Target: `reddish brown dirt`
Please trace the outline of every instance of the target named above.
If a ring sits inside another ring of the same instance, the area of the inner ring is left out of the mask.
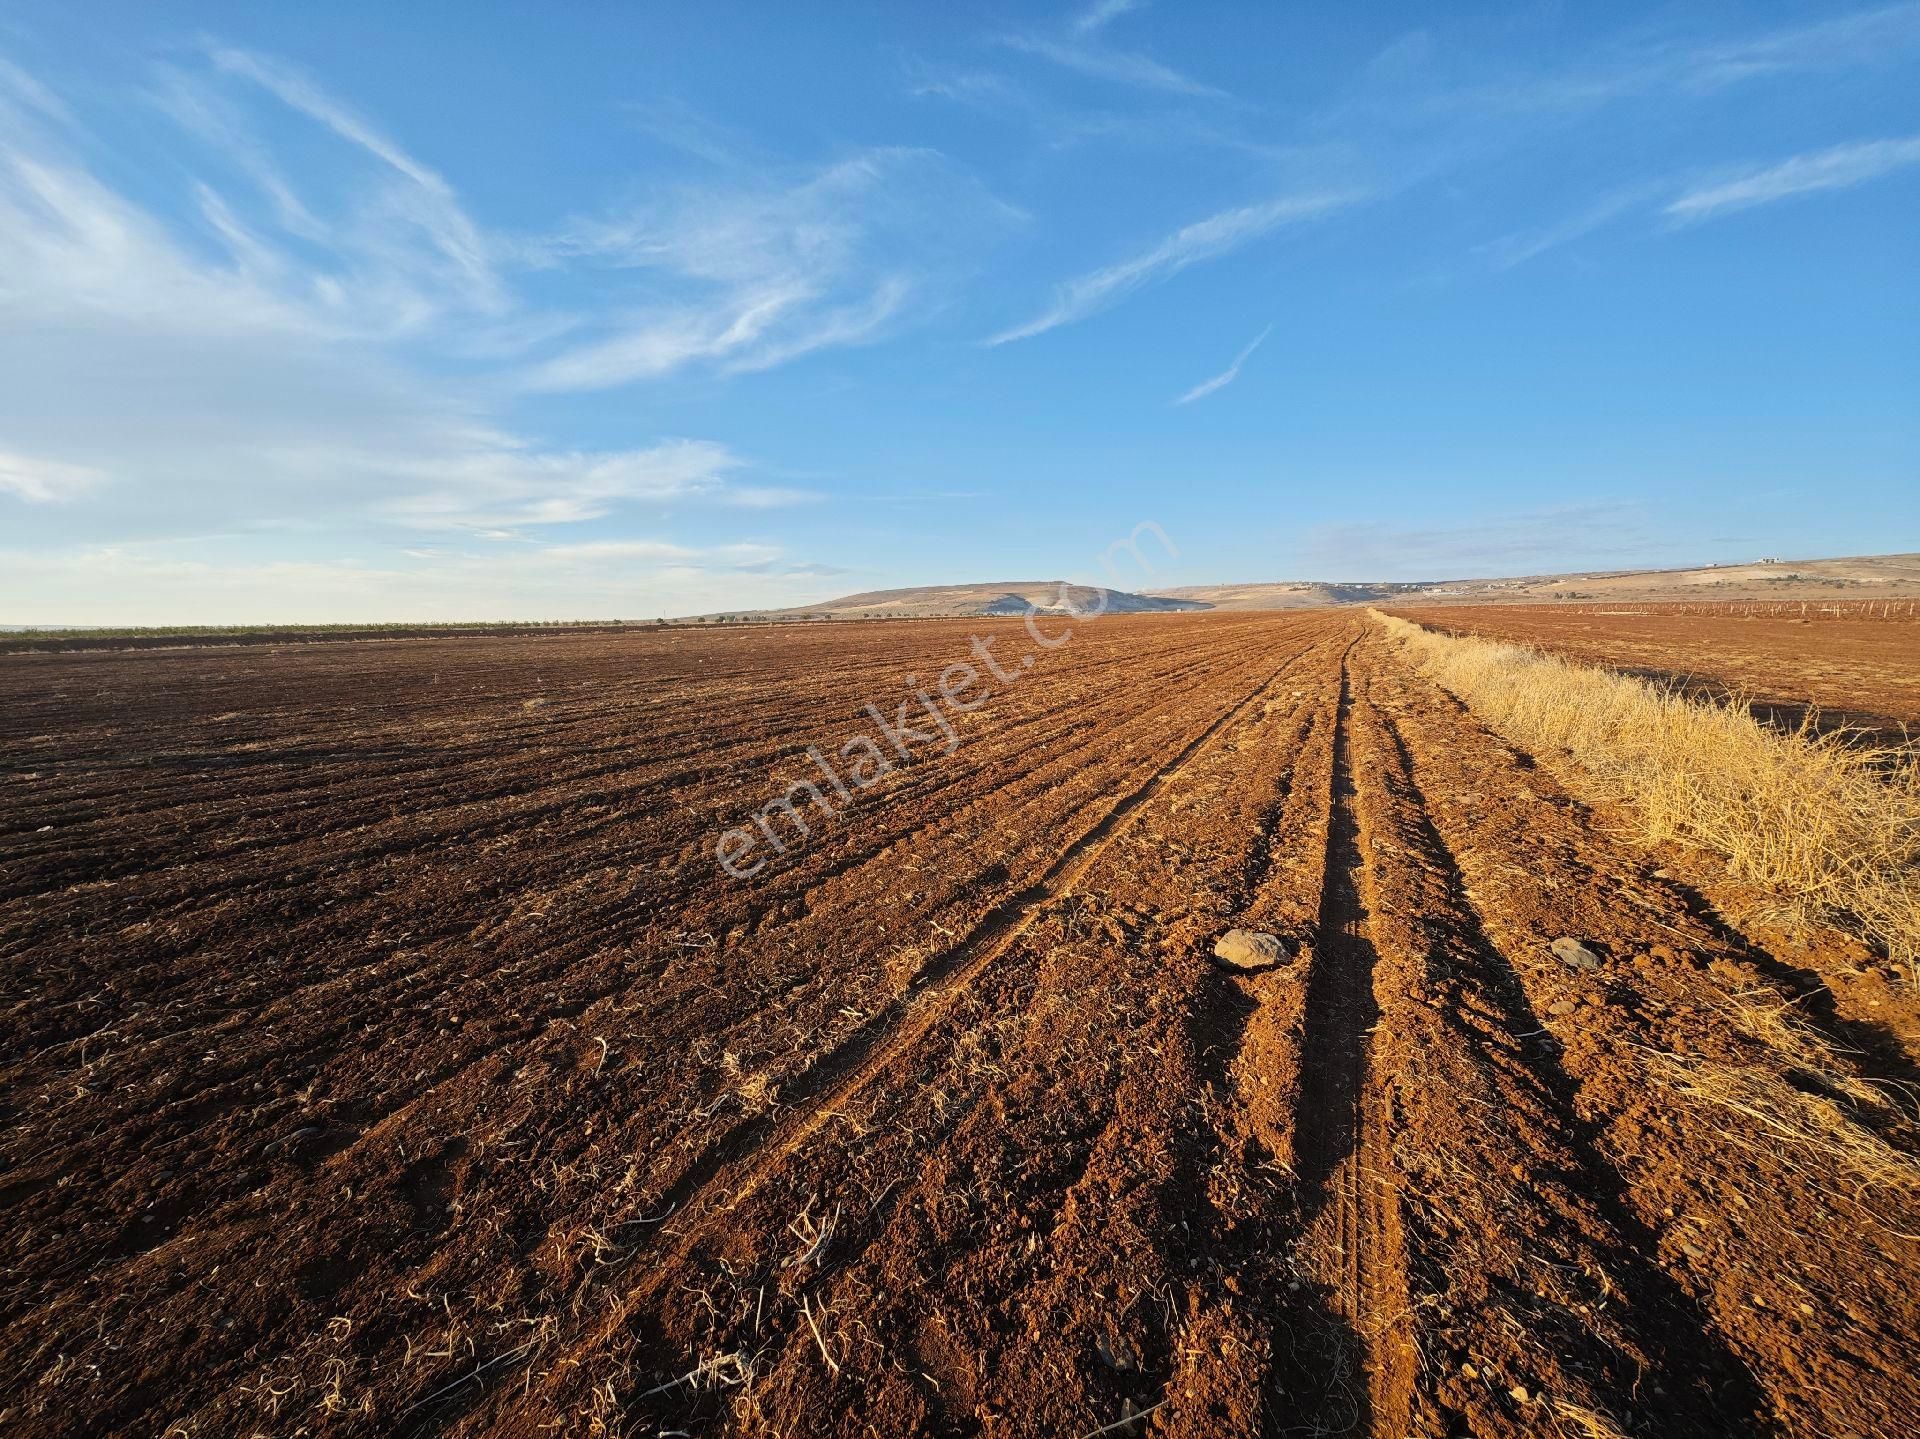
[[[1903,614],[1884,619],[1856,614],[1801,617],[1701,613],[1695,605],[1686,613],[1571,613],[1553,606],[1494,605],[1475,607],[1394,608],[1391,612],[1445,633],[1478,635],[1547,649],[1574,659],[1682,684],[1716,699],[1735,693],[1751,699],[1762,716],[1794,725],[1812,709],[1823,726],[1846,725],[1867,729],[1891,741],[1903,738],[1903,728],[1920,738],[1920,620]]]
[[[0,662],[0,956],[5,973],[3,1430],[10,1434],[966,1434],[1422,1434],[1908,1435],[1920,1420],[1905,1374],[1920,1313],[1920,1198],[1909,990],[1836,996],[1806,955],[1727,927],[1703,897],[1697,857],[1649,856],[1402,662],[1364,616],[1329,612],[1105,618],[1043,652],[1016,622],[323,644],[284,650],[14,656]],[[711,846],[864,722],[967,653],[976,628],[1017,679],[960,721],[952,754],[928,750],[746,882],[719,873]],[[1301,947],[1291,967],[1229,976],[1205,956],[1233,926],[1278,932]],[[1599,966],[1571,970],[1547,949],[1562,934],[1585,939]]]

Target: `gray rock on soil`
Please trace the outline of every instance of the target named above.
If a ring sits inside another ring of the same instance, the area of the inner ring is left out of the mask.
[[[1291,962],[1292,956],[1284,942],[1273,934],[1241,929],[1227,931],[1216,943],[1213,952],[1214,959],[1221,967],[1245,971],[1254,971],[1268,969]]]
[[[1564,936],[1551,941],[1550,948],[1552,954],[1570,968],[1578,970],[1593,970],[1600,967],[1601,959],[1596,953],[1574,938]]]

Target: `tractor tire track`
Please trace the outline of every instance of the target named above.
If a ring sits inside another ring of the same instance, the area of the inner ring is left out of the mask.
[[[1323,1375],[1315,1423],[1320,1433],[1401,1435],[1406,1429],[1411,1380],[1392,1155],[1380,1088],[1371,1063],[1380,1009],[1373,988],[1380,959],[1373,928],[1365,826],[1353,755],[1354,666],[1352,648],[1342,659],[1333,734],[1325,865],[1316,946],[1308,984],[1295,1128],[1298,1175],[1304,1202],[1302,1247],[1348,1342],[1337,1346]]]
[[[1180,774],[1196,753],[1252,708],[1299,657],[1297,652],[1276,666],[1250,690],[1109,807],[1061,851],[1054,863],[1026,888],[990,913],[978,926],[919,972],[908,992],[810,1070],[802,1086],[787,1091],[797,1110],[791,1117],[758,1122],[729,1141],[726,1149],[694,1163],[662,1198],[682,1217],[668,1226],[646,1257],[651,1278],[612,1303],[583,1346],[598,1347],[656,1297],[658,1290],[690,1260],[711,1227],[742,1206],[787,1163],[845,1111],[851,1097],[880,1078],[897,1059],[934,1029],[983,973],[1011,951],[1047,907],[1064,899],[1134,814]],[[726,1195],[724,1204],[688,1214],[698,1197],[710,1191]]]
[[[1538,1025],[1527,1059],[1569,1137],[1586,1152],[1584,1189],[1605,1199],[1607,1173],[1617,1174],[1617,1197],[1601,1205],[1628,1254],[1622,1274],[1637,1277],[1656,1363],[1722,1392],[1726,1425],[1811,1435],[1846,1432],[1892,1438],[1919,1417],[1903,1387],[1889,1381],[1899,1341],[1874,1317],[1892,1306],[1920,1259],[1920,1179],[1907,1156],[1825,1094],[1871,1102],[1872,1063],[1825,1045],[1816,1029],[1781,1022],[1792,998],[1680,903],[1664,913],[1649,898],[1665,891],[1650,857],[1624,850],[1606,831],[1607,819],[1568,798],[1545,767],[1493,735],[1466,708],[1388,649],[1380,664],[1395,701],[1394,721],[1438,839],[1449,853],[1491,952],[1503,956],[1522,1000],[1509,1000],[1507,1026]],[[1576,969],[1550,954],[1550,940],[1575,936],[1597,951],[1597,960]],[[1858,1176],[1865,1162],[1881,1181],[1849,1182],[1832,1169]],[[1659,1316],[1694,1311],[1700,1317],[1669,1325]]]
[[[1760,1395],[1749,1371],[1714,1336],[1703,1312],[1656,1262],[1654,1238],[1625,1203],[1626,1187],[1578,1110],[1577,1091],[1512,965],[1487,936],[1452,852],[1436,829],[1398,720],[1396,676],[1374,653],[1360,719],[1361,789],[1372,817],[1369,848],[1381,945],[1382,1051],[1401,1159],[1402,1216],[1409,1288],[1415,1292],[1419,1371],[1433,1378],[1414,1394],[1417,1429],[1525,1436],[1548,1424],[1593,1420],[1639,1435],[1758,1435]]]

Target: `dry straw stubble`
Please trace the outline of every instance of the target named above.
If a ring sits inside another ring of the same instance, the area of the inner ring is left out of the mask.
[[[1863,743],[1857,734],[1775,729],[1756,720],[1745,703],[1706,704],[1642,681],[1507,643],[1442,635],[1394,616],[1378,617],[1415,663],[1504,738],[1537,755],[1571,758],[1605,796],[1625,804],[1647,841],[1681,840],[1720,855],[1731,876],[1767,894],[1781,918],[1836,923],[1860,933],[1898,962],[1920,966],[1920,753]]]

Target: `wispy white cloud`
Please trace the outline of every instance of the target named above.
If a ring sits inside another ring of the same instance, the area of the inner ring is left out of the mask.
[[[55,121],[66,122],[71,116],[64,104],[26,71],[0,55],[0,107],[29,109]]]
[[[741,165],[754,148],[748,138],[675,97],[660,97],[630,103],[622,108],[636,127],[663,146],[711,165],[729,169]]]
[[[1659,97],[1710,96],[1753,81],[1872,68],[1900,63],[1920,49],[1920,0],[1839,14],[1807,24],[1770,28],[1728,38],[1673,26],[1613,43],[1583,46],[1576,61],[1564,65],[1513,64],[1482,49],[1449,44],[1442,33],[1421,29],[1401,36],[1374,58],[1351,95],[1318,117],[1321,127],[1380,126],[1418,137],[1433,127],[1488,126],[1498,138],[1512,137],[1515,115],[1579,115],[1625,102]]]
[[[1552,224],[1513,232],[1475,247],[1495,270],[1510,270],[1527,263],[1552,250],[1571,243],[1600,230],[1648,204],[1657,196],[1671,191],[1668,183],[1628,185],[1611,191]]]
[[[654,107],[639,123],[720,166],[719,179],[673,187],[643,205],[527,239],[487,233],[468,215],[450,181],[313,80],[268,57],[211,45],[206,68],[162,67],[149,98],[243,182],[238,193],[200,180],[191,192],[207,234],[188,237],[96,179],[49,130],[22,117],[53,100],[21,75],[12,111],[0,111],[0,223],[0,265],[21,295],[92,296],[102,313],[139,314],[194,329],[296,330],[324,342],[428,338],[451,356],[518,361],[518,386],[536,390],[590,390],[659,378],[693,366],[728,375],[770,369],[823,349],[865,344],[938,307],[987,244],[1025,218],[936,151],[877,147],[796,177],[756,174],[711,125],[684,107]],[[252,123],[249,96],[292,110],[344,145],[343,176],[325,176],[336,214],[311,200]],[[507,283],[514,269],[562,274],[567,285],[599,290],[594,305],[576,311],[529,308]],[[225,265],[206,265],[200,240],[226,252]],[[266,204],[243,204],[248,185]]]
[[[1819,191],[1850,188],[1920,163],[1920,136],[1849,143],[1801,156],[1689,190],[1667,206],[1665,213],[1678,222],[1692,223],[1730,212]]]
[[[768,493],[778,497],[772,503],[797,503],[800,492],[749,490],[745,501],[727,485],[727,477],[741,467],[741,460],[723,445],[708,441],[677,440],[640,450],[595,453],[540,451],[502,437],[479,436],[467,450],[414,456],[334,454],[331,463],[389,475],[406,483],[410,492],[378,506],[379,512],[404,523],[425,528],[498,529],[569,524],[605,517],[623,502],[657,503],[703,499],[752,505]]]
[[[1474,248],[1477,255],[1497,269],[1511,269],[1629,217],[1660,212],[1683,190],[1665,158],[1630,160],[1651,133],[1672,134],[1680,114],[1711,100],[1725,107],[1739,103],[1727,93],[1745,85],[1779,90],[1909,65],[1920,55],[1920,3],[1908,2],[1828,15],[1808,23],[1760,28],[1705,24],[1699,17],[1676,15],[1579,47],[1575,58],[1561,64],[1487,43],[1466,44],[1458,26],[1412,30],[1385,46],[1360,73],[1348,94],[1314,116],[1313,128],[1325,137],[1346,139],[1379,171],[1378,190],[1409,190],[1444,178],[1464,188],[1506,156],[1578,143],[1594,146],[1593,158],[1576,169],[1607,176],[1606,188],[1550,223],[1504,230]],[[1603,123],[1602,115],[1616,117],[1626,128],[1576,133],[1574,126]],[[1702,181],[1685,193],[1720,188]],[[1688,218],[1684,207],[1669,218]]]
[[[1188,76],[1145,54],[1112,49],[1090,41],[1057,39],[1040,34],[1016,33],[1000,37],[1000,44],[1099,80],[1192,97],[1218,99],[1226,98],[1226,92]]]
[[[478,227],[465,213],[452,186],[437,172],[420,162],[373,125],[307,77],[285,65],[250,52],[228,47],[213,47],[209,56],[219,71],[251,81],[288,106],[368,153],[407,183],[389,196],[396,213],[416,224],[440,253],[463,275],[474,303],[496,309],[505,304],[504,290],[493,268],[487,246]]]
[[[317,342],[378,341],[420,335],[456,316],[499,324],[510,304],[486,256],[486,244],[444,181],[336,106],[314,87],[239,52],[221,51],[226,67],[164,67],[144,98],[177,126],[178,151],[196,176],[175,214],[136,201],[101,179],[92,161],[96,141],[69,112],[0,70],[0,299],[13,313],[87,310],[118,324],[196,334],[297,333]],[[336,146],[305,158],[303,178],[326,174],[330,208],[307,200],[253,123],[262,105],[318,119]],[[197,210],[201,231],[187,222]]]
[[[1112,105],[1096,106],[1066,101],[1060,95],[1018,82],[997,71],[943,68],[909,56],[904,65],[907,92],[916,97],[946,100],[1002,122],[1029,127],[1046,150],[1058,152],[1089,144],[1109,142],[1144,150],[1175,151],[1198,147],[1236,152],[1267,162],[1291,163],[1301,158],[1304,147],[1274,142],[1248,130],[1238,119],[1223,118],[1222,107],[1169,105],[1142,107],[1123,96]]]
[[[693,547],[647,536],[570,544],[506,547],[478,551],[409,547],[372,562],[341,558],[268,559],[219,541],[166,544],[98,544],[36,549],[0,549],[0,618],[10,624],[53,625],[292,623],[307,621],[443,621],[516,619],[536,615],[575,618],[630,619],[796,605],[820,599],[837,568],[792,559],[779,545],[755,542]]]
[[[225,158],[269,200],[279,225],[292,235],[321,244],[338,242],[333,228],[312,213],[253,126],[238,99],[207,78],[174,65],[159,66],[150,97],[159,109],[185,132]]]
[[[1073,19],[1073,28],[1077,33],[1086,34],[1098,32],[1120,16],[1144,7],[1146,0],[1097,0]]]
[[[991,336],[985,343],[994,346],[1035,336],[1103,310],[1139,288],[1163,280],[1199,262],[1217,258],[1282,227],[1321,217],[1361,199],[1359,192],[1326,192],[1281,197],[1261,204],[1224,211],[1182,228],[1143,254],[1070,280],[1057,288],[1053,302],[1034,319]]]
[[[615,560],[636,560],[714,563],[748,569],[761,567],[778,559],[783,552],[776,546],[753,543],[728,544],[704,549],[655,539],[614,539],[545,546],[525,553],[521,562],[546,565]]]
[[[1546,226],[1513,232],[1475,248],[1495,269],[1513,269],[1631,215],[1658,211],[1678,226],[1701,222],[1730,212],[1824,190],[1843,189],[1878,179],[1920,162],[1920,137],[1850,143],[1685,187],[1676,197],[1674,179],[1632,184],[1612,190],[1559,221]]]
[[[1920,3],[1905,3],[1844,13],[1804,25],[1786,27],[1728,41],[1678,47],[1666,67],[1656,63],[1647,68],[1655,75],[1670,74],[1689,87],[1711,89],[1763,76],[1787,72],[1884,63],[1920,48]]]
[[[904,67],[908,93],[918,97],[936,97],[990,112],[1027,114],[1038,108],[1031,96],[1004,75],[992,71],[939,69],[916,57],[907,57]]]
[[[382,233],[381,216],[349,197],[344,218],[303,201],[247,120],[246,108],[212,79],[173,71],[153,91],[163,110],[244,177],[237,189],[192,181],[167,219],[108,184],[83,161],[94,142],[65,109],[12,70],[0,70],[0,434],[0,504],[30,503],[68,533],[99,507],[53,501],[110,499],[113,526],[130,536],[225,521],[249,529],[400,526],[470,534],[602,520],[633,504],[763,509],[815,499],[805,491],[751,483],[751,466],[722,444],[691,439],[596,451],[547,447],[497,421],[493,386],[441,380],[404,362],[388,342],[404,337],[465,359],[497,343],[517,355],[551,338],[550,321],[497,300],[491,243],[460,212],[447,183],[307,81],[239,52],[219,51],[221,66],[321,124],[429,214],[435,272],[457,274],[461,321],[421,287],[439,285]],[[347,165],[347,190],[365,174]]]
[[[0,306],[17,322],[54,311],[89,313],[136,325],[165,324],[193,333],[297,324],[300,305],[272,292],[238,255],[229,267],[209,267],[185,255],[156,221],[26,129],[0,135]]]
[[[1805,25],[1784,27],[1723,41],[1697,41],[1680,38],[1627,49],[1589,71],[1575,71],[1543,82],[1537,97],[1549,102],[1599,100],[1661,88],[1707,93],[1751,80],[1797,72],[1823,71],[1879,64],[1920,48],[1920,4],[1907,3],[1846,13]]]
[[[9,493],[23,500],[38,503],[55,503],[74,499],[99,485],[105,477],[97,470],[88,467],[0,451],[0,493]]]
[[[717,499],[726,506],[743,509],[768,509],[817,503],[827,498],[822,492],[798,487],[782,486],[730,485],[721,491]]]
[[[1236,355],[1228,367],[1218,374],[1200,383],[1177,398],[1173,403],[1177,405],[1185,405],[1210,395],[1231,384],[1237,379],[1245,363],[1271,333],[1273,327],[1269,325]]]
[[[316,80],[265,55],[209,44],[176,53],[130,96],[178,164],[124,183],[109,138],[35,79],[0,59],[0,520],[12,552],[0,558],[0,616],[17,623],[534,613],[675,613],[817,599],[826,568],[756,540],[688,546],[666,537],[549,544],[574,528],[677,523],[706,537],[822,495],[762,478],[755,463],[724,444],[690,437],[581,447],[548,443],[506,419],[532,373],[558,389],[703,367],[711,374],[766,369],[828,346],[863,343],[944,302],[985,241],[1023,217],[932,151],[870,150],[810,173],[775,175],[688,112],[640,117],[642,125],[719,167],[719,179],[677,187],[657,202],[531,241],[488,230],[470,215],[453,182]],[[180,537],[233,536],[229,546]]]
[[[602,334],[582,341],[530,368],[524,383],[535,390],[588,390],[664,376],[697,364],[737,373],[766,369],[821,349],[859,345],[884,335],[924,297],[929,301],[961,258],[1022,217],[933,151],[883,148],[845,160],[789,185],[684,189],[613,219],[583,220],[527,248],[538,259],[590,264],[610,273],[669,279],[698,298],[618,312]]]

